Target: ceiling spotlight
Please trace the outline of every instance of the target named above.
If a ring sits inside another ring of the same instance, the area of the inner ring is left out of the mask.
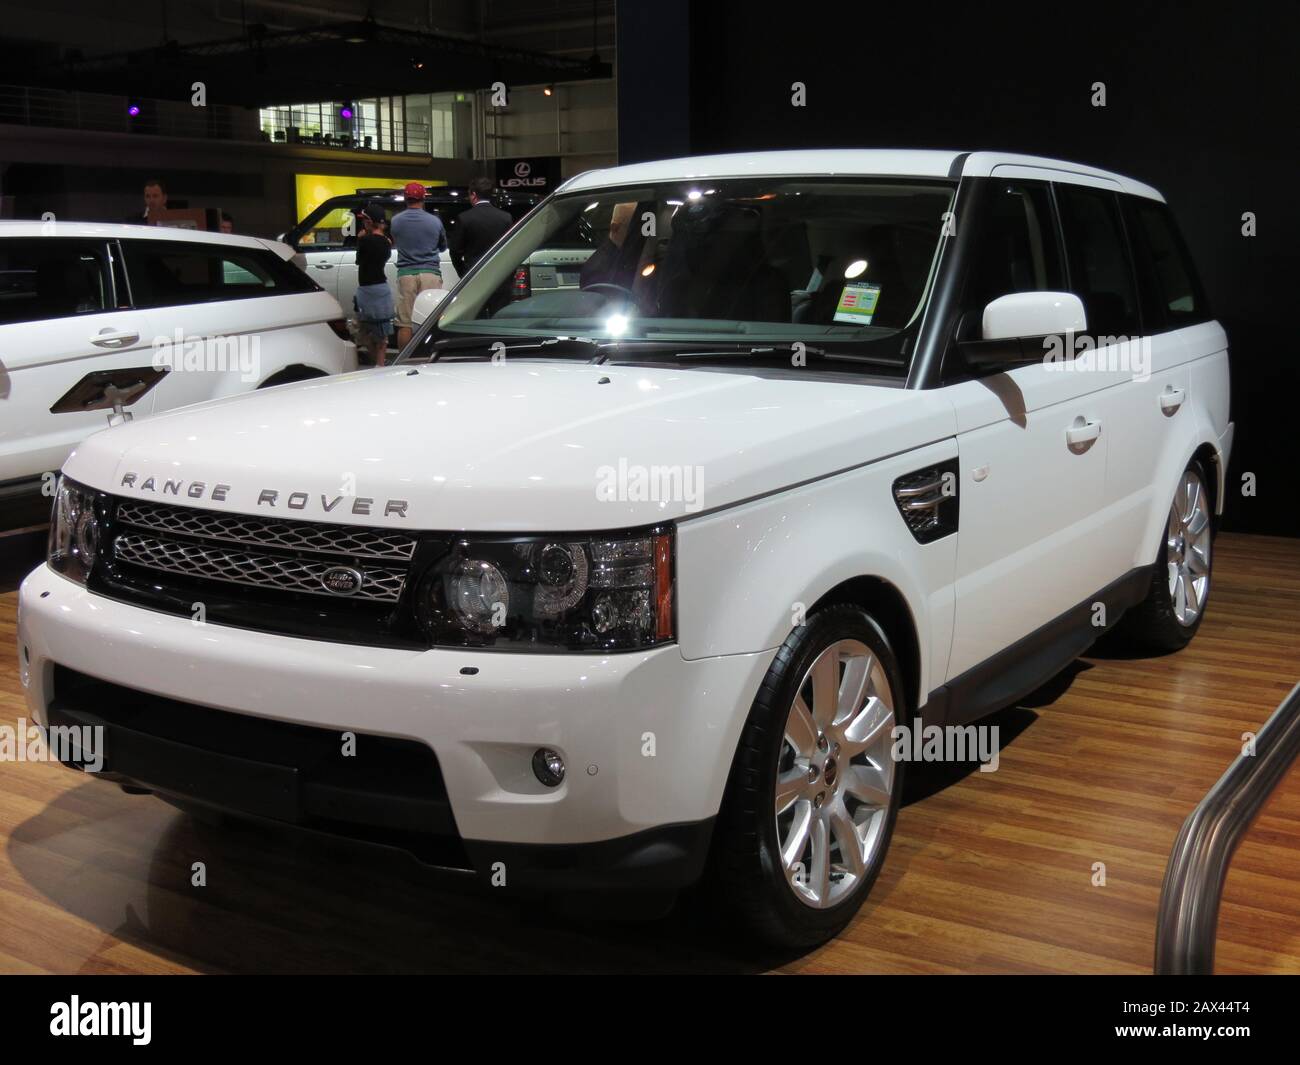
[[[136,101],[133,100],[128,102],[127,112],[128,116],[134,118],[139,116],[141,112],[141,105]]]
[[[864,273],[867,268],[868,264],[866,260],[859,259],[851,263],[845,268],[843,276],[847,279],[852,279],[857,277]]]
[[[339,117],[345,120],[351,120],[354,116],[353,106],[351,101],[344,101],[339,108]]]
[[[549,97],[554,94],[554,85],[546,85],[543,89],[544,95]]]

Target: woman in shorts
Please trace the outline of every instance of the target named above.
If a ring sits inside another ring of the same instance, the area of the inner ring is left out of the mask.
[[[354,299],[358,323],[357,345],[377,367],[384,367],[389,333],[395,314],[394,300],[385,272],[392,245],[390,239],[384,232],[384,209],[382,203],[372,202],[356,214],[362,229],[356,244],[356,259],[358,270],[358,286]]]

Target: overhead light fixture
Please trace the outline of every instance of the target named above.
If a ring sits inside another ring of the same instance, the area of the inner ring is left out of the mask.
[[[864,273],[867,268],[868,264],[866,260],[860,259],[851,263],[845,268],[843,276],[847,279],[852,279],[857,277]]]
[[[139,102],[134,100],[128,101],[127,112],[128,116],[132,118],[138,117],[141,113],[141,107]]]
[[[554,95],[554,85],[546,85],[543,89],[544,95],[549,97]]]
[[[345,101],[340,104],[339,111],[339,117],[345,120],[351,120],[354,116],[353,106],[351,101]]]

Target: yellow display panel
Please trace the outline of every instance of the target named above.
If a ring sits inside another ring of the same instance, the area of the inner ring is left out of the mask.
[[[393,175],[382,176],[295,174],[297,219],[302,219],[319,205],[334,196],[353,194],[357,188],[402,188],[412,179]],[[426,187],[446,186],[448,182],[442,180],[418,179]]]

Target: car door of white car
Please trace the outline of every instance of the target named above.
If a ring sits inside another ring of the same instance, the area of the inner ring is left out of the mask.
[[[1044,341],[1044,359],[946,386],[956,413],[960,467],[960,520],[953,643],[948,672],[950,681],[1001,654],[1034,656],[1033,646],[1018,645],[1116,579],[1109,556],[1095,542],[1107,532],[1106,470],[1108,406],[1131,376],[1107,370],[1062,350],[1059,340],[1050,346]],[[1120,227],[1107,231],[1105,210],[1089,213],[1088,246],[1063,255],[1049,177],[1020,167],[1004,175],[995,169],[985,196],[961,304],[960,342],[980,344],[983,307],[998,296],[1023,291],[1076,291],[1089,315],[1105,315],[1100,325],[1111,327],[1137,315],[1137,302]],[[1100,179],[1087,193],[1114,196]],[[1014,677],[988,683],[1007,683],[1010,697],[1017,697]]]
[[[355,251],[349,249],[337,248],[304,251],[307,275],[329,294],[339,298],[339,282],[345,259],[352,262],[352,272],[355,279]],[[345,313],[351,311],[351,295],[355,288],[355,280],[352,289],[349,293]]]
[[[0,239],[0,482],[21,480],[59,469],[70,451],[84,437],[108,424],[105,410],[52,414],[50,408],[91,371],[151,365],[153,332],[147,313],[117,307],[122,300],[116,293],[110,244],[102,240],[55,236],[33,236]],[[138,415],[151,413],[153,398],[150,393],[129,408]]]

